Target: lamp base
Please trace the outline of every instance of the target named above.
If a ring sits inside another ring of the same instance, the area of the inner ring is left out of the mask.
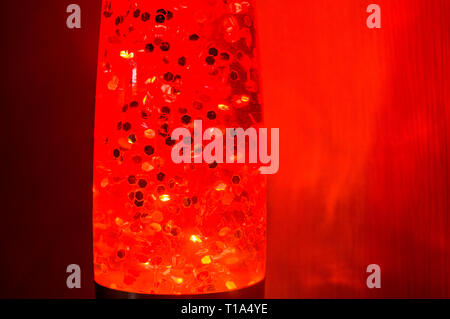
[[[125,292],[104,287],[95,283],[95,291],[97,299],[264,299],[265,281],[264,280],[254,285],[241,289],[228,292],[204,294],[188,295],[164,295],[142,294]]]

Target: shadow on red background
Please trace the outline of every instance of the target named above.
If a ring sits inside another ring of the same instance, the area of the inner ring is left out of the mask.
[[[281,171],[269,180],[269,240],[266,296],[271,298],[398,297],[450,297],[449,254],[449,114],[450,1],[441,0],[356,1],[278,1],[258,1],[261,54],[267,126],[281,128]],[[1,155],[3,209],[1,215],[0,298],[93,297],[91,217],[91,189],[94,104],[100,1],[77,0],[82,9],[82,30],[68,30],[65,25],[67,1],[26,1],[2,3],[2,122]],[[382,7],[382,30],[369,30],[366,26],[366,6],[374,1]],[[373,263],[382,266],[382,289],[371,290],[366,287],[366,266]],[[66,288],[66,266],[73,262],[82,267],[82,289]]]

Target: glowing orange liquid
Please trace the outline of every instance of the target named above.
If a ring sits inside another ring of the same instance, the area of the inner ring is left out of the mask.
[[[192,128],[194,120],[202,119],[204,128],[244,128],[261,126],[262,110],[259,100],[258,66],[255,47],[254,14],[251,1],[198,0],[182,1],[148,1],[104,0],[101,28],[97,88],[95,136],[94,182],[94,247],[95,281],[102,286],[123,291],[152,294],[196,294],[220,292],[243,288],[263,280],[265,275],[265,224],[266,220],[265,179],[259,172],[257,165],[237,164],[174,164],[171,157],[170,135],[173,129],[180,127]]]

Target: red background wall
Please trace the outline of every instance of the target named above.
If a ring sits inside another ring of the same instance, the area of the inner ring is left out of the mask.
[[[450,1],[446,0],[343,0],[285,1],[259,0],[258,10],[266,117],[267,127],[280,127],[280,172],[269,179],[269,227],[268,266],[266,295],[271,298],[398,297],[450,297],[449,168],[450,122],[449,111]],[[0,244],[0,297],[69,297],[93,297],[91,254],[91,197],[93,121],[100,1],[26,0],[1,4],[5,17],[0,21],[2,38],[1,169],[2,202]],[[82,10],[82,30],[68,30],[65,25],[67,4],[78,3]],[[65,284],[67,264],[78,263],[82,269],[82,289],[68,290]],[[382,29],[371,30],[366,27],[366,6],[375,2],[382,7]],[[366,287],[366,267],[374,262],[382,268],[382,288],[371,290]]]
[[[262,28],[262,57],[265,75],[264,88],[268,125],[281,128],[281,171],[271,179],[269,193],[269,267],[268,296],[278,297],[449,297],[450,242],[449,223],[449,115],[450,1],[338,1],[260,1],[260,20]],[[382,29],[370,31],[365,24],[365,9],[369,3],[378,3],[382,10]],[[382,271],[382,290],[368,290],[365,283],[367,264],[380,264]]]

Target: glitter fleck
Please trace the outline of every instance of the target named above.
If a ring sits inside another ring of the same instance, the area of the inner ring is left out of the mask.
[[[226,283],[226,287],[230,290],[236,289],[237,288],[236,284],[232,281],[227,281]]]
[[[145,162],[143,163],[142,163],[141,167],[143,171],[148,172],[154,169],[153,165],[149,164],[151,163]]]
[[[209,111],[207,114],[208,119],[213,120],[217,119],[216,118],[216,113],[213,111]]]
[[[225,183],[221,183],[217,185],[215,189],[217,190],[215,191],[222,191],[226,190],[227,186]]]
[[[189,36],[189,40],[193,41],[197,41],[199,38],[200,37],[196,34],[193,34]]]
[[[101,187],[103,188],[107,187],[109,183],[108,178],[104,178],[101,182]]]
[[[154,45],[152,43],[148,43],[147,45],[146,43],[145,50],[147,52],[153,52],[154,50]]]
[[[195,235],[191,235],[190,240],[195,243],[201,243],[202,241],[199,236]]]
[[[120,56],[125,59],[130,59],[134,58],[134,53],[132,52],[129,53],[127,49],[126,51],[122,51],[120,52]]]
[[[160,201],[165,202],[170,201],[171,197],[170,199],[170,195],[166,194],[161,195],[159,197]]]
[[[154,154],[154,147],[150,145],[146,145],[148,146],[145,146],[144,150],[145,154],[148,154],[146,155],[150,156]]]
[[[167,42],[162,42],[160,46],[160,49],[163,51],[169,51],[170,47],[170,44]]]
[[[155,136],[155,131],[151,129],[147,129],[146,131],[145,129],[144,136],[149,139],[153,139]]]
[[[211,257],[207,255],[208,256],[204,256],[201,260],[202,264],[210,264],[212,262]]]
[[[178,284],[182,284],[183,282],[183,278],[179,277],[172,276],[173,281],[177,283]]]

